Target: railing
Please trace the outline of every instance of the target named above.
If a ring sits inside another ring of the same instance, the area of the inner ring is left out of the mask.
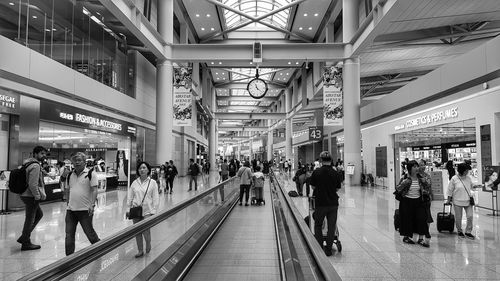
[[[285,280],[315,280],[340,281],[341,279],[324,253],[322,248],[318,243],[300,213],[273,171],[271,171],[270,176],[272,192],[272,197],[276,216],[280,218],[282,226],[285,231],[280,234],[280,240],[285,240],[288,248],[284,247],[283,259]],[[286,244],[281,242],[282,245]]]
[[[102,240],[75,253],[23,277],[18,280],[61,280],[67,277],[73,280],[109,280],[115,278],[115,280],[131,280],[148,265],[144,262],[138,263],[138,259],[134,258],[136,246],[135,236],[149,230],[151,234],[152,251],[144,258],[148,263],[169,251],[180,252],[172,250],[175,248],[179,249],[186,245],[186,234],[195,233],[215,213],[220,209],[226,207],[235,199],[235,195],[239,189],[239,179],[235,177],[219,184],[171,208],[124,229]]]

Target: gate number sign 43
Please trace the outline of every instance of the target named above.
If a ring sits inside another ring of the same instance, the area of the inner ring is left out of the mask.
[[[315,140],[322,139],[323,135],[322,130],[322,128],[318,127],[310,127],[309,130],[309,140]]]

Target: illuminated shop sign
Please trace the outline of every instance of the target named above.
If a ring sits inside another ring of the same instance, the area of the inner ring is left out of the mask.
[[[17,93],[10,91],[0,89],[0,113],[11,113],[18,114],[19,108],[19,101],[20,97]]]
[[[449,119],[458,118],[458,107],[453,107],[448,109],[439,111],[429,114],[419,116],[408,120],[403,123],[399,124],[395,126],[395,130],[397,131],[405,129],[410,129],[415,128],[421,126],[429,126],[441,121],[445,121]]]
[[[136,127],[131,124],[94,113],[93,113],[76,108],[45,101],[41,101],[40,106],[40,115],[41,119],[59,122],[61,123],[74,125],[95,130],[105,131],[115,133],[127,135],[136,135],[137,130]]]

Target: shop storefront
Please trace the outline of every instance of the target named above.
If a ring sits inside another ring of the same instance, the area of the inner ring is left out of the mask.
[[[402,162],[407,158],[411,160],[425,159],[427,163],[427,171],[431,174],[435,199],[441,199],[447,197],[448,173],[445,168],[446,162],[451,161],[454,167],[461,163],[469,163],[472,167],[471,178],[476,186],[483,185],[488,174],[495,176],[490,167],[500,165],[500,147],[499,143],[500,131],[500,87],[479,92],[454,100],[441,101],[423,105],[362,128],[363,148],[363,162],[366,173],[379,174],[376,170],[382,167],[379,162],[377,151],[382,150],[387,151],[385,172],[388,176],[376,178],[380,185],[383,181],[387,187],[394,187],[401,177],[402,171]],[[474,193],[478,206],[487,209],[498,208],[492,205],[492,193],[478,187]]]

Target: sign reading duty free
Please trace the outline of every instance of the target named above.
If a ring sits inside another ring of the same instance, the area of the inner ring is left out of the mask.
[[[97,130],[110,132],[125,135],[131,135],[135,136],[137,129],[133,124],[98,114],[89,111],[46,101],[40,101],[40,118],[44,120],[54,121],[60,123]]]

